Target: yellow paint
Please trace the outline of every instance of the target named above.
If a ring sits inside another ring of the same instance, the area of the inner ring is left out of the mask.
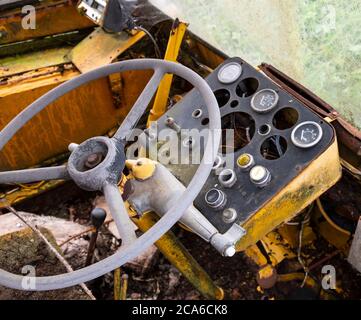
[[[114,300],[121,300],[121,270],[122,269],[118,268],[114,270]]]
[[[154,102],[152,110],[150,112],[148,120],[148,127],[150,124],[150,122],[155,121],[161,116],[165,113],[167,105],[170,90],[173,79],[173,75],[169,74],[166,74],[160,83]],[[165,56],[164,60],[176,62],[182,41],[188,25],[186,23],[180,22],[176,28],[172,29],[170,35],[167,47]]]
[[[299,238],[299,234],[300,226],[298,225],[289,225],[285,224],[276,230],[281,235],[283,239],[285,239],[292,249],[298,248]],[[307,224],[305,224],[303,229],[302,238],[302,246],[310,244],[315,240],[316,240],[316,236],[312,228]]]
[[[282,274],[278,275],[277,281],[280,282],[284,282],[297,281],[301,282],[304,281],[305,275],[304,273],[290,273],[288,274]],[[317,291],[319,287],[319,286],[316,281],[311,278],[312,277],[307,277],[305,283],[305,285],[316,290]]]
[[[314,290],[317,292],[320,290],[320,298],[328,300],[329,299],[334,299],[334,296],[330,294],[326,291],[321,288],[320,288],[320,284],[315,281],[314,279],[309,276],[308,276],[305,281],[305,285],[310,288]],[[282,274],[278,275],[277,281],[280,282],[288,282],[292,281],[303,282],[305,278],[305,274],[303,273],[290,273],[288,274]],[[335,292],[341,295],[343,292],[342,288],[341,288],[339,283],[337,281]]]
[[[63,48],[59,48],[39,51],[39,52],[25,54],[18,56],[12,56],[0,59],[0,77],[7,77],[29,71],[46,67],[60,65],[60,64],[69,63],[69,61],[66,56],[70,49],[68,46]]]
[[[266,279],[271,277],[274,273],[274,269],[272,265],[267,264],[266,266],[259,270],[259,275],[260,279]]]
[[[276,265],[285,259],[291,259],[295,257],[295,255],[289,247],[287,246],[288,244],[279,234],[279,233],[275,231],[268,234],[261,240],[263,245],[268,253],[272,262],[273,265]]]
[[[121,268],[118,268],[114,270],[114,300],[126,300],[128,285],[128,276],[124,273],[122,272]]]
[[[21,94],[27,91],[34,91],[38,88],[49,86],[54,86],[71,79],[81,74],[72,66],[67,64],[60,66],[55,66],[43,68],[39,70],[34,70],[17,75],[12,76],[8,78],[4,82],[0,84],[0,98],[1,98],[17,94]]]
[[[42,182],[35,185],[22,186],[6,193],[0,193],[0,209],[8,206],[12,206],[26,199],[34,197],[51,190],[65,183],[61,180],[56,180],[58,181],[54,181]]]
[[[326,212],[323,207],[320,199],[316,199],[317,209],[322,215],[329,224],[335,229],[341,233],[345,234],[348,237],[352,236],[350,235],[352,234],[348,231],[340,227],[331,220],[331,219]]]
[[[289,247],[288,242],[283,239],[277,231],[273,231],[263,237],[261,241],[264,248],[267,253],[272,264],[272,266],[276,266],[285,259],[291,259],[297,256],[295,254]],[[252,245],[245,250],[246,255],[252,259],[257,265],[262,266],[269,263],[266,258],[259,249],[256,245]]]
[[[80,143],[90,137],[106,133],[108,129],[117,124],[119,117],[119,111],[114,107],[111,93],[107,79],[99,79],[70,92],[58,99],[26,124],[3,149],[0,153],[0,170],[7,170],[32,166],[66,151],[70,142]],[[5,85],[0,87],[1,104],[0,109],[0,130],[22,110],[58,84],[67,80],[75,74],[72,70],[63,73],[57,71],[50,76],[60,81],[51,84],[43,79],[31,78],[10,86]]]
[[[251,245],[253,246],[249,246],[245,251],[245,254],[254,262],[259,266],[262,266],[267,264],[267,260],[266,258],[261,252],[256,245]]]
[[[250,217],[242,226],[246,230],[246,234],[236,245],[237,250],[241,251],[246,249],[260,240],[267,234],[279,226],[284,222],[290,220],[337,182],[341,176],[341,171],[336,138],[329,148],[302,171],[300,175],[293,180],[260,210]]]
[[[348,236],[334,229],[328,222],[324,221],[323,222],[319,222],[317,229],[318,233],[332,245],[336,248],[342,250],[343,253],[347,254],[349,250],[350,238],[350,236]]]
[[[205,298],[221,300],[224,298],[224,293],[222,289],[214,284],[209,276],[180,242],[170,230],[158,240],[155,244],[162,253],[182,274]],[[132,219],[142,232],[146,232],[148,230],[159,220],[155,213],[149,212],[143,215],[140,219]]]
[[[149,81],[153,74],[153,70],[136,70],[132,71],[126,71],[119,74],[119,77],[115,74],[111,77],[112,81],[112,90],[114,87],[113,96],[113,100],[115,100],[116,105],[119,110],[120,115],[122,120],[125,117]]]
[[[36,29],[23,29],[21,23],[24,16],[21,11],[21,7],[11,11],[7,14],[1,14],[0,21],[1,30],[5,32],[5,36],[0,38],[0,45],[10,43],[52,35],[87,28],[94,26],[94,23],[85,17],[79,14],[72,1],[66,0],[44,0],[34,7],[36,7]]]
[[[125,300],[127,299],[128,283],[128,276],[125,274],[123,274],[121,278],[121,282],[120,295],[120,300]]]
[[[334,224],[330,224],[327,220],[322,219],[322,214],[316,205],[313,211],[312,219],[316,232],[322,236],[327,241],[335,247],[340,250],[347,255],[349,250],[350,242],[352,236],[344,232],[339,231],[339,228],[334,228]]]
[[[221,56],[218,52],[212,51],[208,48],[209,47],[203,43],[205,42],[193,40],[189,40],[188,42],[190,46],[192,51],[197,51],[195,52],[199,53],[200,58],[200,62],[202,62],[206,64],[210,69],[210,71],[217,68],[220,64],[224,62],[225,60],[224,56]]]
[[[125,164],[127,168],[131,171],[134,177],[139,180],[145,180],[151,177],[155,171],[156,167],[155,162],[149,159],[145,158],[139,158],[141,159],[133,160],[127,160]]]
[[[138,32],[133,35],[124,31],[119,33],[110,33],[105,31],[101,28],[98,28],[84,39],[76,46],[73,48],[69,54],[70,59],[82,73],[92,70],[96,68],[110,63],[132,46],[143,38],[145,34],[144,32]]]
[[[60,98],[31,120],[4,148],[0,153],[0,170],[6,170],[29,167],[67,151],[67,147],[70,142],[80,143],[90,137],[104,134],[109,130],[120,124],[151,77],[152,71],[134,71],[122,72],[114,83],[114,91],[107,78],[96,80],[73,91]],[[0,130],[14,117],[22,110],[38,98],[58,85],[79,75],[79,71],[69,63],[64,65],[48,67],[30,71],[10,77],[0,84]]]

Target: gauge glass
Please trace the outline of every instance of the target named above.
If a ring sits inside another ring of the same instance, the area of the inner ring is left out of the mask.
[[[251,102],[251,106],[253,110],[259,113],[265,113],[271,111],[277,105],[279,98],[277,92],[271,89],[263,89],[255,94],[252,99]]]
[[[265,167],[258,165],[254,167],[253,167],[250,173],[250,176],[252,181],[259,182],[265,179],[267,175],[267,170]]]
[[[227,64],[222,67],[221,68],[218,73],[218,79],[221,83],[225,84],[229,84],[234,82],[241,76],[242,72],[242,67],[240,64],[233,62]]]
[[[313,121],[307,121],[301,123],[294,128],[291,135],[291,139],[294,145],[301,148],[308,148],[312,147],[318,143],[321,140],[323,133],[321,126],[317,123]]]

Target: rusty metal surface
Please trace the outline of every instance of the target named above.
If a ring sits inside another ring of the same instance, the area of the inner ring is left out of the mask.
[[[39,0],[4,0],[0,1],[0,11],[10,10],[11,9],[16,8],[27,5],[32,4],[30,5],[35,4],[39,2]]]
[[[109,83],[108,79],[103,79],[77,90],[58,100],[49,108],[50,116],[46,110],[30,123],[31,128],[29,132],[23,130],[17,134],[12,142],[0,154],[0,166],[2,170],[27,167],[39,163],[45,159],[64,152],[69,136],[79,142],[91,136],[103,134],[120,123],[126,115],[149,80],[153,71],[128,71],[119,74]],[[10,121],[17,113],[43,94],[57,85],[80,74],[70,63],[31,71],[3,79],[0,83],[0,128]],[[35,137],[42,137],[41,142]]]
[[[21,202],[26,199],[31,198],[38,196],[59,186],[64,184],[64,181],[58,180],[54,181],[41,182],[34,185],[21,185],[7,192],[1,193],[0,191],[0,209],[17,204]]]
[[[59,48],[47,50],[42,51],[34,53],[26,54],[18,56],[11,56],[1,59],[0,60],[0,82],[2,77],[7,77],[29,71],[46,67],[59,65],[70,62],[66,57],[66,55],[70,50],[69,46],[64,48]]]
[[[116,59],[121,54],[144,37],[145,33],[141,32],[136,33],[133,35],[126,32],[116,33],[109,33],[100,28],[98,28],[84,39],[75,47],[72,50],[69,54],[69,58],[82,73],[89,71],[96,68],[110,63]]]
[[[119,105],[121,106],[120,113],[124,118],[129,110],[133,105],[136,101],[139,95],[143,90],[153,74],[153,70],[148,70],[146,71],[126,71],[119,74],[114,74],[113,80],[115,81],[113,85],[118,85],[118,89],[116,93],[115,93],[120,102]]]
[[[46,0],[35,6],[36,10],[36,29],[23,29],[21,23],[23,16],[21,12],[21,8],[0,13],[0,28],[1,34],[0,41],[0,45],[30,39],[76,30],[82,29],[94,26],[94,25],[90,20],[85,17],[81,16],[74,5],[76,1],[68,0]]]
[[[256,243],[260,240],[267,234],[286,221],[289,221],[337,182],[341,176],[341,166],[339,162],[339,157],[337,145],[337,141],[334,141],[332,145],[321,155],[317,158],[297,177],[284,188],[269,202],[242,225],[247,230],[247,234],[236,244],[237,251],[241,251]]]
[[[18,42],[0,45],[0,58],[6,58],[12,56],[27,54],[27,53],[44,50],[50,50],[50,49],[67,47],[71,48],[77,44],[89,34],[94,28],[86,28],[86,29],[71,31],[65,33],[53,35],[48,36],[39,38],[35,38]]]
[[[17,134],[14,138],[0,153],[0,166],[1,170],[29,167],[67,150],[69,142],[80,142],[92,136],[104,134],[120,120],[119,110],[114,107],[112,96],[107,79],[100,79],[69,93],[55,102],[37,116]],[[65,70],[61,67],[50,68],[49,73],[39,77],[30,77],[26,79],[19,79],[13,84],[7,82],[0,86],[1,105],[0,110],[0,128],[4,127],[12,118],[36,99],[57,85],[80,74],[73,69]]]
[[[58,66],[54,66],[38,69],[40,70],[33,70],[19,74],[9,77],[5,77],[0,80],[0,98],[17,93],[23,92],[27,90],[32,90],[38,87],[42,87],[48,85],[52,85],[60,83],[70,79],[75,76],[79,75],[79,71],[75,70],[75,68],[70,64],[66,64]]]

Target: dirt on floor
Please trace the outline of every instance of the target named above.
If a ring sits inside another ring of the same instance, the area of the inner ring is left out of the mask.
[[[175,226],[173,230],[184,245],[209,274],[216,284],[225,290],[225,299],[315,299],[323,298],[332,299],[361,299],[361,275],[353,270],[341,253],[335,255],[326,262],[337,269],[337,285],[340,290],[327,290],[327,294],[320,294],[320,290],[316,290],[305,287],[301,288],[302,281],[297,280],[284,283],[278,283],[272,289],[262,290],[257,283],[256,277],[259,267],[243,253],[236,254],[233,258],[222,258],[215,249],[195,235]],[[136,267],[136,264],[128,264],[122,267],[122,272],[128,274],[129,278],[127,299],[203,299],[200,293],[160,254],[152,251],[152,260],[147,269]],[[63,186],[37,198],[26,201],[15,207],[19,210],[64,218],[81,224],[90,226],[89,217],[96,198],[101,195],[94,193],[87,193],[79,189],[73,183],[68,183]],[[97,299],[113,299],[113,274],[109,273],[87,284]],[[119,243],[106,228],[102,227],[98,240],[95,258],[99,260],[112,254],[116,249]],[[329,254],[334,252],[335,248],[319,237],[307,253],[314,263],[322,259]],[[282,274],[292,272],[304,272],[295,260],[286,260],[277,267],[277,273]],[[62,291],[50,293],[49,297],[13,294],[4,297],[13,299],[24,298],[38,298],[61,299],[66,297]],[[72,257],[70,262],[74,269],[82,267],[85,260],[84,249],[79,254]],[[309,276],[320,286],[323,276],[320,266],[313,269]],[[84,235],[82,239],[89,240],[89,235]],[[79,298],[83,298],[80,294]]]

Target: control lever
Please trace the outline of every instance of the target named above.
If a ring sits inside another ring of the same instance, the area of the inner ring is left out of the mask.
[[[173,176],[171,172],[162,165],[149,159],[140,159],[136,160],[127,160],[126,165],[132,172],[135,179],[131,180],[133,185],[133,192],[127,200],[137,212],[139,214],[149,211],[153,211],[162,217],[178,201],[179,197],[186,189],[184,185]],[[184,213],[182,217],[179,221],[203,239],[208,242],[224,256],[229,257],[235,255],[235,244],[245,235],[245,231],[240,225],[234,224],[226,233],[221,234],[203,214],[192,205]]]
[[[86,259],[85,266],[89,266],[91,264],[93,257],[99,232],[100,227],[102,226],[106,218],[106,213],[104,209],[100,208],[94,208],[91,213],[91,220],[92,224],[95,228],[95,231],[92,232],[90,240]]]

